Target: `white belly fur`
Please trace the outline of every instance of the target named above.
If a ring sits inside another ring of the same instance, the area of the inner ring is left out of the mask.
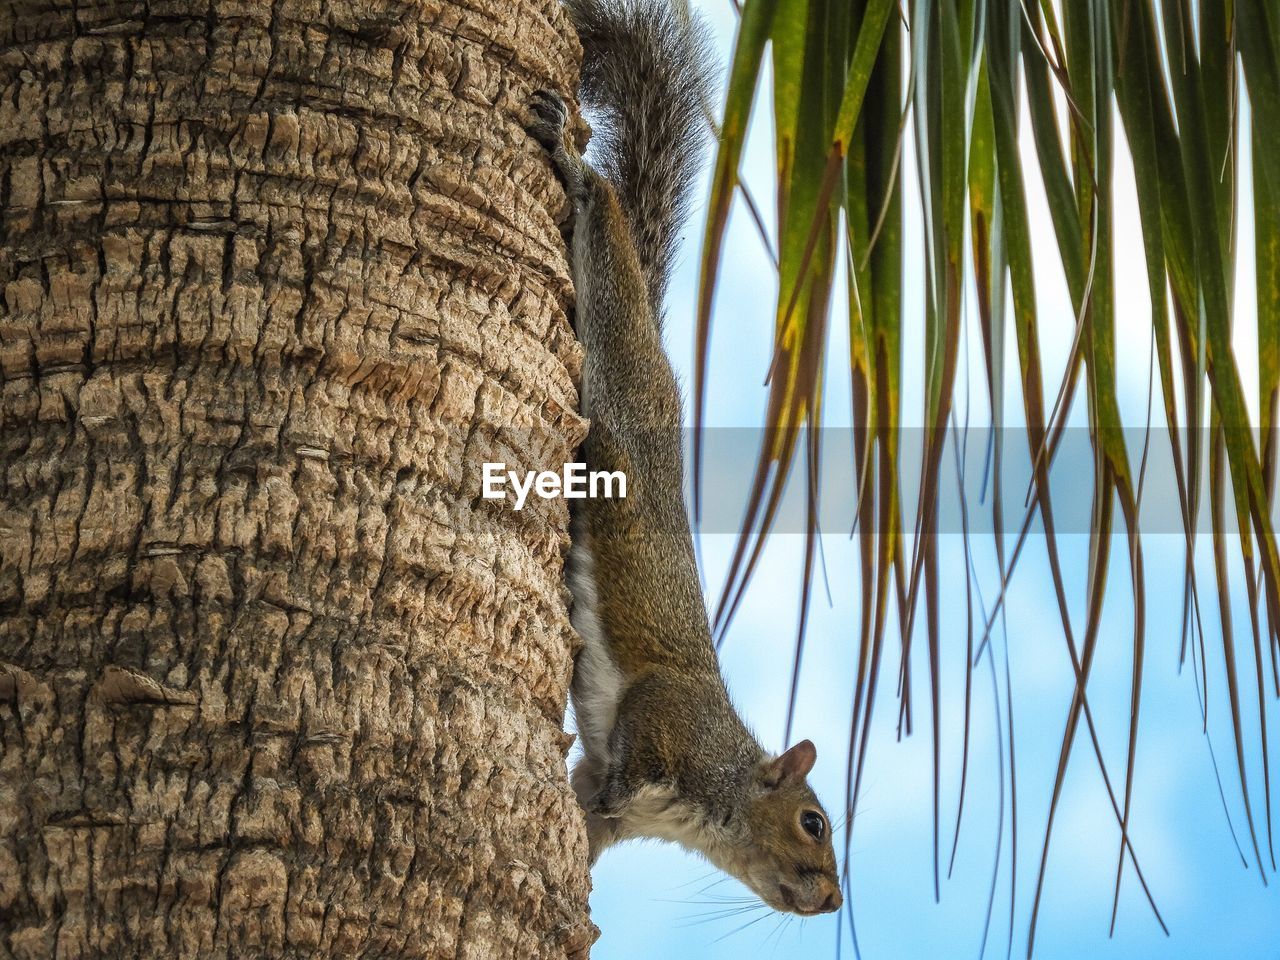
[[[578,529],[579,523],[575,520],[567,567],[567,582],[574,599],[570,621],[584,643],[576,658],[572,692],[579,735],[585,753],[574,773],[574,781],[580,800],[584,802],[597,791],[609,762],[609,738],[615,722],[623,685],[623,677],[610,653],[606,636],[599,615],[594,559],[586,543],[585,532]]]

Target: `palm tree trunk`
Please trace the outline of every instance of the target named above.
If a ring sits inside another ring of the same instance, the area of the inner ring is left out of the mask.
[[[568,520],[562,501],[531,502],[521,513],[479,498],[483,461],[558,469],[582,435],[573,380],[579,356],[564,316],[570,281],[555,218],[564,200],[521,122],[530,90],[571,85],[579,51],[554,0],[0,0],[0,957],[536,958],[584,954],[590,940],[585,832],[565,775],[562,722],[573,647],[560,574]]]

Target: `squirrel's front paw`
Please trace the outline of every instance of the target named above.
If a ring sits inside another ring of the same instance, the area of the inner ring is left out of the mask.
[[[604,819],[614,819],[622,817],[629,799],[620,784],[610,781],[593,797],[588,802],[585,808],[588,812]]]
[[[528,132],[548,151],[554,154],[564,147],[565,128],[568,120],[568,108],[562,97],[550,90],[540,89],[534,93],[530,108],[531,119],[527,127]]]

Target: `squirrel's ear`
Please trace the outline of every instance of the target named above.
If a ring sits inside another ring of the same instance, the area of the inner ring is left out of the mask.
[[[796,744],[765,766],[764,779],[768,786],[775,786],[788,779],[804,779],[812,769],[816,761],[816,748],[810,740],[806,739]]]

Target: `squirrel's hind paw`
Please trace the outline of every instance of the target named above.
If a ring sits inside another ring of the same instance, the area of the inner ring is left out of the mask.
[[[526,127],[527,131],[547,150],[571,197],[578,197],[582,192],[585,173],[584,164],[572,139],[568,105],[560,95],[550,90],[540,89],[534,93],[529,107],[530,119]]]
[[[529,108],[531,118],[525,129],[546,149],[553,154],[563,148],[565,131],[568,119],[568,108],[561,95],[549,90],[541,89],[534,92],[532,101]]]

